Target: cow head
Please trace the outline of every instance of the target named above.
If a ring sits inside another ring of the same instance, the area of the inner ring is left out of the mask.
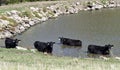
[[[17,39],[16,39],[13,41],[15,45],[16,47],[21,40]]]
[[[55,44],[55,42],[47,42],[46,52],[48,53],[52,53],[53,48],[53,44]]]
[[[47,45],[51,47],[53,46],[54,43],[55,45],[55,42],[47,42]]]
[[[59,37],[59,42],[60,40],[64,37]]]
[[[110,49],[115,45],[111,45],[109,44],[104,46],[107,47],[109,49]]]
[[[62,43],[66,41],[66,39],[62,37],[59,37],[59,41]]]
[[[103,52],[105,53],[103,54],[110,54],[110,49],[114,46],[109,44],[107,46],[106,44]]]

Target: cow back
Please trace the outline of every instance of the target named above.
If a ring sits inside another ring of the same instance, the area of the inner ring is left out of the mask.
[[[59,38],[61,43],[65,45],[74,46],[82,46],[82,41],[73,39],[66,38],[60,37],[62,38]]]
[[[92,45],[89,45],[88,47],[88,51],[89,53],[98,54],[103,54],[104,55],[109,54],[109,47],[105,46]]]
[[[37,50],[41,52],[45,52],[47,47],[47,43],[38,41],[35,41],[34,46]]]

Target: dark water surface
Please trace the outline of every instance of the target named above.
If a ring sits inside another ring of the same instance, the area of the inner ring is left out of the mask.
[[[119,8],[115,9],[107,9],[95,11],[89,12],[91,11],[82,11],[77,14],[74,14],[61,16],[56,19],[51,19],[47,21],[37,25],[33,27],[21,35],[15,36],[23,41],[18,45],[22,46],[29,47],[33,48],[33,45],[34,41],[38,40],[39,41],[54,41],[58,43],[59,43],[58,37],[64,36],[62,37],[64,37],[76,39],[80,39],[83,43],[83,46],[81,47],[76,47],[64,46],[59,44],[55,44],[54,47],[53,51],[53,55],[62,56],[82,57],[86,57],[87,55],[87,46],[90,44],[102,45],[109,44],[113,44],[114,46],[111,51],[112,51],[112,55],[116,56],[120,56],[120,9]],[[3,45],[5,44],[2,41],[0,44]]]

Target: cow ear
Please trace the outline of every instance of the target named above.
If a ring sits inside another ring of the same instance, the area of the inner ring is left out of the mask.
[[[111,48],[115,46],[113,45],[111,45]]]
[[[51,44],[49,43],[51,42],[47,42],[47,45]]]
[[[107,46],[109,45],[104,45]]]

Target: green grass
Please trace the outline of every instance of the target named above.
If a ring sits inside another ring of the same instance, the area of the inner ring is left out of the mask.
[[[8,11],[15,10],[22,11],[26,9],[26,8],[33,7],[44,7],[54,4],[59,3],[63,3],[67,1],[38,1],[36,2],[25,2],[17,4],[9,4],[11,5],[0,6],[0,14],[5,12]]]
[[[32,11],[28,8],[27,7],[23,13],[22,11],[22,15],[26,16],[30,18],[33,18],[34,16]]]
[[[26,9],[23,7],[24,8],[18,7],[20,8],[16,8],[12,7],[14,8],[10,7],[9,8],[9,4],[7,8],[7,6],[5,7],[0,7],[0,16],[3,12],[4,13],[7,11],[16,10],[20,11]]]
[[[16,21],[11,18],[6,17],[8,16],[2,15],[1,15],[0,19],[9,21],[10,24],[9,25],[13,26],[17,26],[18,25]]]
[[[33,53],[33,52],[28,50],[28,51],[19,50],[15,49],[10,49],[0,48],[0,70],[20,70],[18,69],[25,70],[97,70],[95,69],[100,70],[119,70],[120,68],[120,61],[118,60],[116,60],[112,58],[108,60],[99,59],[87,58],[80,58],[64,57],[59,57],[55,56],[45,55],[39,52]]]
[[[38,14],[40,13],[38,12],[34,12],[32,13],[36,16],[34,17],[41,18],[42,18],[42,16]]]

